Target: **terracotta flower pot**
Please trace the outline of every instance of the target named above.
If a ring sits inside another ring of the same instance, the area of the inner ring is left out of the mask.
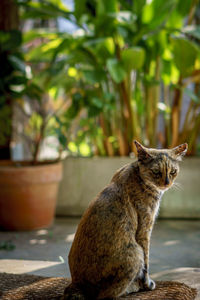
[[[9,230],[31,230],[46,227],[52,224],[54,218],[57,196],[58,186],[62,176],[62,163],[57,163],[43,164],[35,166],[25,165],[19,167],[11,165],[3,164],[0,165],[0,227]]]

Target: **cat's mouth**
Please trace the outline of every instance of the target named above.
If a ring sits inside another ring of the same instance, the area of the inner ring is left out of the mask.
[[[159,189],[162,191],[166,191],[171,187],[169,186],[159,186]]]
[[[173,183],[170,183],[166,185],[167,184],[165,184],[161,186],[158,187],[163,191],[166,191],[170,188],[172,187]]]

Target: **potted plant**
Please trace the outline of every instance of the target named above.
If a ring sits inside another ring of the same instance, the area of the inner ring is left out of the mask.
[[[133,151],[132,142],[134,138],[151,147],[172,147],[182,142],[188,141],[191,156],[198,152],[199,126],[200,119],[199,108],[199,83],[200,79],[199,62],[199,29],[198,8],[197,1],[177,1],[171,0],[167,2],[159,0],[147,1],[89,1],[76,0],[73,12],[66,8],[62,1],[40,1],[36,6],[33,1],[19,0],[19,4],[23,7],[23,18],[42,18],[46,20],[61,17],[75,23],[77,31],[71,34],[57,30],[34,30],[24,33],[24,43],[34,42],[35,47],[31,47],[26,54],[27,61],[34,64],[40,64],[41,68],[38,76],[40,84],[44,85],[55,98],[63,91],[66,102],[66,111],[57,121],[60,126],[64,126],[69,138],[63,142],[74,156],[128,156]],[[183,97],[187,96],[188,103],[183,101]]]
[[[56,135],[61,142],[65,136],[61,134],[61,128],[57,128],[56,121],[59,109],[55,110],[51,109],[45,109],[44,100],[45,97],[44,92],[31,77],[31,68],[24,61],[21,49],[22,34],[18,29],[18,12],[17,7],[14,1],[10,0],[1,2],[1,13],[5,22],[0,24],[1,28],[0,35],[1,40],[0,57],[1,64],[0,85],[1,96],[0,97],[0,104],[1,108],[0,119],[1,128],[0,137],[1,152],[0,159],[0,227],[7,230],[29,230],[46,227],[52,224],[54,217],[59,183],[62,178],[62,164],[59,160],[60,154],[57,159],[51,160],[41,160],[39,157],[41,146],[47,134]],[[24,126],[21,133],[28,139],[28,144],[32,152],[32,157],[27,161],[11,161],[9,153],[10,142],[13,135],[14,127],[14,115],[17,108],[24,113]],[[29,106],[29,115],[24,108],[28,102]]]
[[[121,1],[115,0],[98,2],[92,1],[84,3],[80,0],[76,0],[74,10],[70,12],[64,5],[52,3],[40,3],[36,9],[30,1],[24,15],[35,17],[41,16],[47,18],[55,18],[61,16],[75,23],[78,30],[73,35],[59,31],[49,32],[45,31],[26,35],[34,40],[39,35],[46,39],[46,45],[40,44],[29,54],[29,58],[34,61],[43,60],[48,64],[48,71],[55,75],[53,86],[62,85],[69,97],[70,111],[76,119],[78,124],[74,140],[73,148],[79,155],[81,143],[86,143],[91,148],[90,155],[127,156],[133,151],[132,142],[134,138],[152,147],[172,147],[185,141],[189,143],[189,155],[197,153],[200,123],[199,106],[199,85],[200,79],[199,56],[199,32],[198,5],[197,1],[187,1],[183,6],[182,1],[170,1],[166,3],[160,0],[146,1]],[[183,97],[188,97],[188,103],[183,102]],[[69,112],[64,116],[69,120]],[[159,18],[155,17],[159,14]]]
[[[68,109],[64,116],[66,124],[73,118],[73,130],[67,146],[75,156],[111,156],[113,161],[119,156],[127,156],[133,151],[132,140],[136,139],[151,147],[173,147],[183,142],[187,141],[189,145],[189,155],[195,155],[199,152],[199,140],[200,116],[199,112],[200,102],[199,85],[200,81],[199,54],[199,7],[197,1],[162,1],[158,0],[148,1],[89,1],[76,0],[73,12],[60,4],[41,2],[36,9],[33,3],[29,2],[25,15],[39,16],[49,18],[61,16],[75,23],[78,30],[72,34],[58,31],[51,32],[41,31],[26,34],[28,38],[36,39],[39,35],[46,39],[45,45],[39,44],[29,54],[29,58],[34,61],[41,60],[45,61],[48,72],[53,74],[51,81],[53,87],[63,87],[68,97]],[[87,193],[84,201],[81,191],[81,183],[85,192],[86,186],[87,163],[91,173],[94,168],[99,183],[98,177],[102,177],[102,171],[97,172],[105,160],[105,167],[111,168],[106,159],[101,158],[90,160],[65,160],[65,167],[79,170],[71,180],[75,187],[79,184],[79,190],[74,188],[69,197],[73,202],[67,203],[66,197],[62,196],[59,213],[67,213],[69,208],[73,214],[81,214],[92,197],[88,197],[89,192],[93,197],[97,192],[95,188],[96,184],[89,180]],[[65,182],[62,190],[67,187]],[[171,202],[176,203],[174,197]]]

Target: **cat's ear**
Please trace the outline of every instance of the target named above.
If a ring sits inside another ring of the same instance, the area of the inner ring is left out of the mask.
[[[141,145],[138,141],[134,140],[134,143],[136,147],[137,152],[138,160],[143,161],[147,159],[151,158],[151,156],[148,151],[148,149]]]
[[[183,143],[185,144],[182,144],[170,150],[174,158],[180,161],[181,161],[182,157],[187,153],[188,148],[188,144],[187,143]]]

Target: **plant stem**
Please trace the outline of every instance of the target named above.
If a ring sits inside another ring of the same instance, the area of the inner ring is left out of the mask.
[[[196,10],[196,5],[198,4],[199,0],[193,0],[192,2],[188,16],[188,18],[187,25],[191,25],[193,20],[194,15]]]
[[[199,114],[196,119],[195,122],[195,126],[193,127],[189,136],[188,145],[190,150],[190,154],[194,154],[196,149],[196,139],[197,139],[200,132],[200,114]]]
[[[154,101],[154,88],[151,86],[147,86],[145,87],[146,95],[146,131],[148,140],[151,146],[153,143],[153,134],[154,136],[153,127],[153,113],[152,104]]]
[[[163,144],[164,149],[165,148],[169,147],[169,146],[171,142],[171,133],[170,120],[169,113],[165,112],[164,116],[165,132],[165,140]],[[169,86],[164,85],[164,102],[167,107],[169,107]]]
[[[110,156],[114,156],[114,150],[112,145],[109,140],[109,135],[107,126],[106,121],[103,115],[104,114],[100,114],[100,124],[103,131],[104,136],[105,140],[104,139],[106,151],[109,157]]]
[[[171,147],[175,147],[177,145],[179,136],[179,131],[180,117],[180,113],[182,98],[183,93],[182,90],[182,81],[181,77],[179,78],[178,87],[175,89],[174,94],[174,98],[172,108],[172,140]]]
[[[130,87],[126,85],[126,81],[124,79],[122,82],[118,84],[120,96],[121,104],[122,105],[123,117],[124,130],[123,134],[125,138],[126,146],[126,154],[127,156],[130,150],[130,143],[132,142],[133,136],[133,130],[132,125],[133,127],[132,109],[131,111],[130,95],[129,90],[130,92]],[[121,50],[119,45],[117,41],[115,39],[116,53],[117,58],[120,62],[121,58]]]
[[[44,135],[47,123],[43,120],[40,130],[39,136],[36,142],[35,147],[34,153],[33,156],[33,165],[37,164],[39,158],[39,154],[42,142],[44,138]]]
[[[157,137],[157,133],[158,119],[158,103],[160,99],[160,84],[156,83],[154,86],[154,95],[152,111],[153,111],[153,131],[152,142],[152,146],[155,147],[157,146],[157,140],[156,142]],[[155,79],[158,82],[160,78],[160,58],[158,55],[156,58]]]

